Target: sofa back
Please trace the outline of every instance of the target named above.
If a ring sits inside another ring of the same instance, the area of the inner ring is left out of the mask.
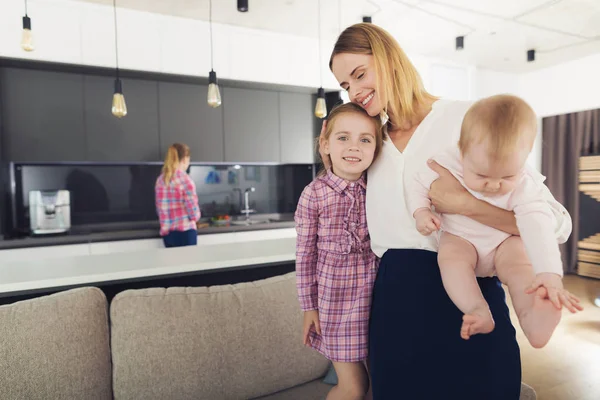
[[[113,368],[113,387],[115,399],[180,399],[248,399],[268,394],[316,379],[324,375],[328,366],[328,360],[302,344],[302,317],[297,298],[294,273],[254,282],[220,286],[191,288],[155,288],[125,291],[118,294],[111,303],[111,337]]]
[[[0,399],[5,400],[89,399],[100,400],[112,400],[111,375],[107,306],[106,299],[102,291],[96,288],[80,288],[0,307]]]

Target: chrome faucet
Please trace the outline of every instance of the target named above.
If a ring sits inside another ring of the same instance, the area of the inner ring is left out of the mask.
[[[239,192],[239,196],[238,207],[240,213],[241,213],[243,205],[243,202],[242,197],[243,199],[242,190],[239,188],[233,188],[232,192]]]
[[[249,221],[249,216],[250,214],[255,212],[255,210],[249,208],[249,192],[255,192],[255,187],[249,187],[244,191],[244,195],[245,209],[241,210],[241,214],[242,213],[246,215],[246,220]]]

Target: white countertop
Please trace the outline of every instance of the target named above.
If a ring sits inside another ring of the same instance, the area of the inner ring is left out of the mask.
[[[155,249],[137,252],[74,256],[70,257],[11,262],[0,264],[0,296],[5,297],[14,294],[42,289],[76,285],[82,285],[164,275],[230,268],[281,262],[290,262],[295,260],[295,237],[257,241],[193,246],[165,249]]]

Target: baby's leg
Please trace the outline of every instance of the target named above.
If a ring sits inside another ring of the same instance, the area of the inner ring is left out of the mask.
[[[535,275],[521,239],[517,236],[511,236],[500,245],[496,251],[495,262],[497,274],[500,280],[508,286],[512,301],[521,326],[531,345],[535,348],[545,347],[561,318],[561,312],[546,297],[546,289],[542,287],[534,294],[526,294],[525,291],[533,282]]]
[[[338,378],[338,384],[331,389],[328,394],[326,400],[363,400],[369,389],[369,380],[364,362],[332,362]]]
[[[490,333],[494,328],[494,323],[488,305],[481,292],[474,272],[477,262],[477,252],[473,245],[466,240],[443,231],[440,239],[438,259],[442,280],[446,291],[453,302],[464,314],[461,330],[461,337],[468,340],[471,335],[481,333]]]

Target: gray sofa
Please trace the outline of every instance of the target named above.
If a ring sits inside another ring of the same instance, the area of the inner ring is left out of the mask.
[[[0,400],[107,399],[177,399],[245,399],[292,400],[323,399],[331,387],[320,382],[330,366],[328,361],[301,344],[301,314],[297,303],[294,273],[255,282],[212,287],[127,290],[117,295],[110,304],[110,319],[106,298],[98,288],[80,288],[0,307]],[[533,390],[524,384],[521,399],[536,399]]]

